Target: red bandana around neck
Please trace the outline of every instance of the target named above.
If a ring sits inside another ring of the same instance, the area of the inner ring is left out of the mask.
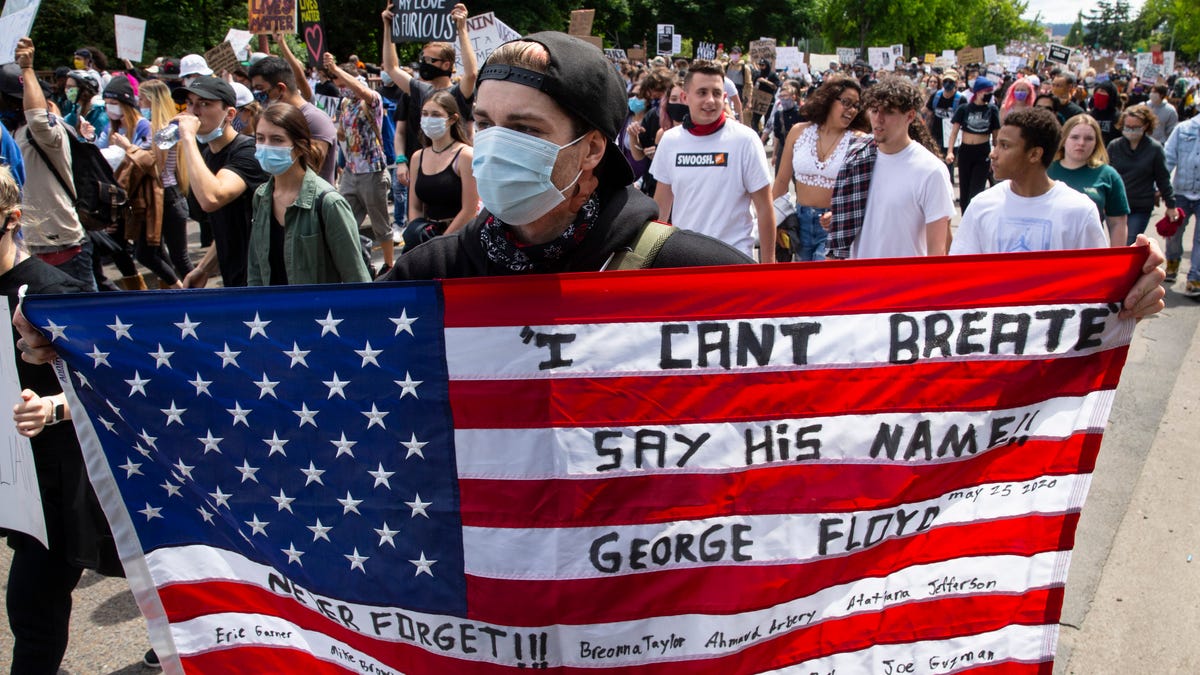
[[[684,125],[686,130],[693,135],[698,136],[705,136],[714,133],[723,127],[726,121],[725,111],[723,109],[720,116],[712,123],[702,125],[694,124],[690,120]]]

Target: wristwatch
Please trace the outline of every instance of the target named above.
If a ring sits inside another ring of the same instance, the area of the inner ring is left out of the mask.
[[[49,420],[46,424],[48,426],[57,424],[63,421],[65,416],[65,405],[61,403],[58,403],[52,406],[51,415]]]

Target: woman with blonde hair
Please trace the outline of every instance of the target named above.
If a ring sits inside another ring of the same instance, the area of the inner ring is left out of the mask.
[[[164,150],[153,148],[164,191],[161,230],[161,241],[177,276],[182,279],[194,268],[188,252],[187,231],[189,181],[185,163],[179,160],[177,146]],[[139,104],[144,115],[149,112],[151,130],[154,135],[167,126],[178,112],[169,87],[159,80],[151,80],[142,84],[139,93]]]
[[[1127,238],[1127,220],[1130,209],[1126,196],[1124,183],[1119,174],[1109,163],[1099,124],[1090,114],[1080,114],[1069,119],[1064,125],[1058,150],[1048,172],[1050,179],[1062,181],[1075,190],[1084,194],[1096,203],[1101,219],[1107,225],[1111,246],[1124,246]]]

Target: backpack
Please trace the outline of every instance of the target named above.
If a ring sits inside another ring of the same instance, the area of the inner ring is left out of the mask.
[[[363,238],[360,234],[360,254],[363,261],[369,277],[374,279],[375,271],[371,259],[371,240]],[[319,225],[322,237],[325,241],[328,248],[328,241],[326,238],[326,232],[325,221],[323,215],[323,208],[327,195],[336,190],[325,190],[318,195],[315,206],[317,212]]]
[[[645,223],[630,247],[616,252],[611,257],[604,269],[617,270],[646,269],[652,267],[653,263],[666,240],[677,231],[672,225],[654,220]]]
[[[127,199],[126,191],[118,185],[113,170],[97,146],[78,139],[69,127],[65,127],[71,158],[73,184],[69,184],[58,171],[45,150],[40,147],[27,127],[27,139],[72,201],[81,224],[87,230],[101,230],[121,225],[123,206]]]

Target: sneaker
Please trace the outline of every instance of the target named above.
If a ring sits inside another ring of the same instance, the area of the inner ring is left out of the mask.
[[[1193,280],[1189,279],[1187,283],[1183,294],[1189,298],[1200,299],[1200,280]]]
[[[153,649],[149,649],[145,654],[143,658],[143,663],[146,667],[154,669],[162,669],[157,655]]]
[[[1169,260],[1166,264],[1166,272],[1165,283],[1173,283],[1176,281],[1180,264],[1180,260]]]

